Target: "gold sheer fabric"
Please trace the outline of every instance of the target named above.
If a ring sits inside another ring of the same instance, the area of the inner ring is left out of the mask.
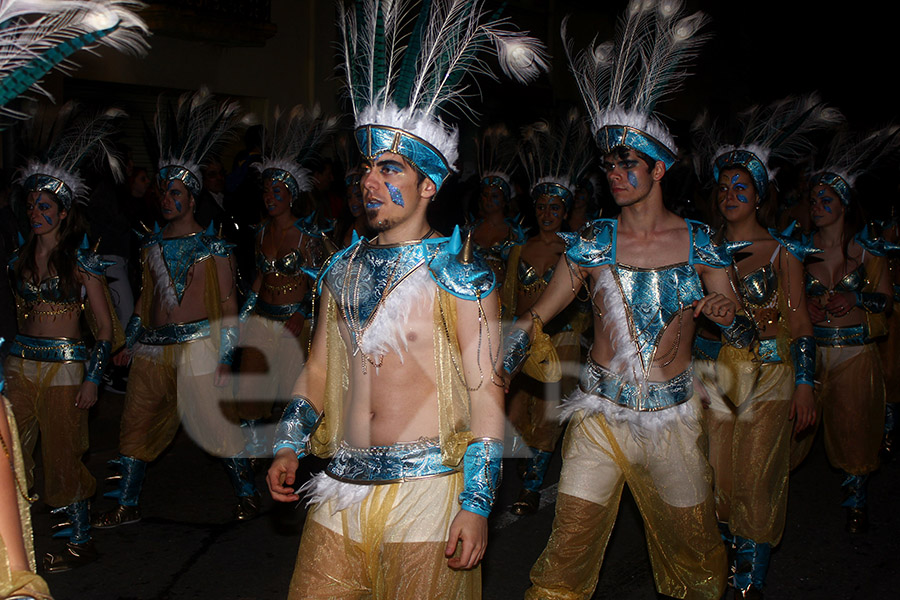
[[[553,530],[546,548],[532,569],[531,576],[534,585],[525,596],[529,599],[590,599],[596,585],[606,545],[617,515],[623,484],[628,484],[641,512],[657,590],[664,594],[679,598],[719,599],[724,589],[726,574],[726,554],[717,530],[711,486],[711,470],[704,454],[705,434],[698,422],[699,400],[691,399],[694,413],[686,422],[672,423],[645,439],[634,439],[628,424],[610,424],[603,415],[582,418],[579,412],[570,423],[563,444],[563,466]]]
[[[822,404],[822,417],[827,455],[832,465],[852,475],[863,475],[876,470],[879,462],[878,454],[882,440],[885,414],[885,390],[880,358],[874,343],[861,346],[845,347],[818,347],[818,365],[819,372],[817,392]]]
[[[83,364],[35,361],[9,355],[5,364],[8,397],[19,428],[18,435],[21,440],[28,487],[34,484],[34,466],[33,453],[40,436],[45,484],[45,502],[52,507],[60,507],[91,497],[95,492],[96,482],[80,458],[89,447],[88,430],[88,411],[75,407],[75,401],[83,375]]]
[[[289,592],[289,599],[476,599],[481,597],[481,567],[466,572],[449,569],[444,552],[450,524],[460,508],[457,498],[463,487],[463,478],[459,472],[446,476],[374,486],[363,501],[340,511],[335,511],[335,499],[311,507],[306,520]]]

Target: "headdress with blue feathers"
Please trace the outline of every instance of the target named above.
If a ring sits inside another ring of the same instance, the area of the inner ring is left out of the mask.
[[[481,0],[360,0],[353,6],[338,3],[339,25],[342,32],[341,46],[342,64],[356,122],[356,139],[362,154],[371,159],[387,151],[402,155],[439,188],[457,161],[458,130],[441,119],[440,114],[450,108],[472,113],[465,101],[472,92],[463,80],[466,74],[494,76],[483,53],[497,54],[504,74],[524,83],[534,80],[548,65],[543,45],[536,39],[512,29],[508,21],[486,13]]]

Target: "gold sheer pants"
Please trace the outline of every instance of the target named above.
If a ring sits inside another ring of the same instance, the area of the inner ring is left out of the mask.
[[[753,369],[741,370],[741,376],[747,380],[734,387],[743,397],[730,398],[717,384],[708,361],[695,361],[695,372],[709,394],[710,406],[704,411],[709,438],[709,460],[713,468],[717,518],[728,524],[732,533],[761,543],[778,545],[784,529],[787,502],[792,424],[789,420],[791,399],[794,387],[792,367],[785,364],[755,364]]]
[[[61,507],[94,496],[96,481],[81,459],[89,446],[88,423],[88,411],[75,407],[75,400],[83,378],[83,364],[38,361],[9,356],[4,364],[7,383],[6,392],[18,426],[18,433],[22,446],[28,488],[32,487],[34,480],[34,466],[33,453],[40,435],[45,485],[44,496],[47,504],[53,507]]]
[[[155,355],[137,353],[134,357],[130,371],[120,430],[120,454],[148,462],[155,460],[171,442],[181,423],[195,443],[211,454],[222,457],[236,456],[244,447],[244,441],[238,421],[233,413],[233,397],[230,386],[218,387],[214,386],[214,373],[218,364],[217,349],[209,337],[190,342],[157,347]]]
[[[819,382],[817,393],[821,398],[826,451],[832,465],[852,475],[863,475],[873,472],[878,467],[879,459],[878,455],[882,440],[885,414],[885,389],[881,363],[875,343],[860,346],[818,347]]]
[[[679,598],[716,599],[721,598],[726,578],[726,554],[717,529],[711,485],[711,470],[704,454],[705,435],[697,422],[690,426],[682,422],[671,422],[648,439],[636,439],[627,424],[612,424],[602,414],[584,418],[578,413],[570,423],[563,444],[563,465],[553,529],[548,544],[531,571],[532,588],[526,593],[526,599],[587,599],[593,595],[608,540],[616,519],[621,495],[625,482],[629,485],[644,521],[646,537],[657,589],[660,593]],[[699,401],[693,398],[694,415],[698,419]]]
[[[881,360],[884,377],[887,403],[900,403],[900,303],[895,303],[891,316],[888,320],[888,336],[878,343],[878,349]]]
[[[446,476],[372,486],[370,493],[363,501],[337,512],[335,499],[314,505],[307,516],[288,596],[290,600],[311,599],[473,599],[481,597],[481,570],[456,571],[449,568],[444,553],[450,524],[460,508],[457,498],[463,487],[462,473]]]
[[[265,318],[255,314],[250,316],[242,330],[241,341],[242,351],[237,395],[235,405],[238,417],[245,420],[264,419],[271,416],[274,402],[278,400],[285,402],[290,399],[293,387],[305,363],[305,352],[309,338],[309,320],[305,320],[302,335],[295,337],[286,331],[283,322]]]

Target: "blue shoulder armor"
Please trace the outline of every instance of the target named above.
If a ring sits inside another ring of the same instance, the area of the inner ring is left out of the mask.
[[[228,242],[222,238],[212,235],[204,234],[201,238],[203,243],[209,251],[211,255],[226,258],[230,257],[232,253],[232,249],[235,245]]]
[[[451,237],[435,240],[426,240],[429,250],[428,266],[431,276],[438,286],[454,296],[467,300],[474,300],[486,297],[496,286],[496,279],[492,269],[479,255],[473,252],[468,259],[464,259],[464,255],[460,232],[457,225]]]
[[[588,223],[577,233],[557,233],[565,242],[567,247],[566,254],[570,261],[582,267],[593,267],[615,263],[616,258],[616,241],[617,221],[613,219],[598,219]]]
[[[854,238],[857,243],[867,251],[876,256],[882,257],[896,254],[900,249],[900,245],[889,242],[882,237],[875,234],[871,227],[867,224]]]
[[[802,263],[811,254],[822,252],[823,251],[813,246],[811,236],[798,238],[794,237],[793,233],[797,225],[796,219],[784,231],[780,232],[773,228],[768,229],[769,233],[777,242]]]
[[[90,250],[87,236],[85,235],[79,247],[76,251],[76,260],[80,268],[89,273],[99,276],[104,275],[107,268],[115,262],[103,260],[100,255]]]
[[[733,261],[733,255],[739,250],[752,244],[752,242],[727,242],[718,244],[711,241],[716,232],[711,227],[704,223],[689,219],[685,219],[689,230],[691,242],[689,264],[695,264],[699,263],[716,268],[724,268],[730,266]]]
[[[303,268],[303,271],[312,277],[316,279],[316,292],[319,297],[322,293],[322,287],[329,272],[335,264],[336,264],[357,245],[364,239],[359,237],[354,230],[351,244],[345,248],[334,253],[327,259],[319,270],[314,275]]]

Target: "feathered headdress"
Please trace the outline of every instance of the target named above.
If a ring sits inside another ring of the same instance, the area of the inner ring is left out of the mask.
[[[126,117],[124,111],[117,109],[108,109],[101,113],[81,111],[74,103],[68,103],[59,110],[55,120],[45,135],[40,132],[35,133],[35,141],[41,149],[40,156],[29,159],[21,171],[18,181],[27,191],[44,191],[54,193],[64,209],[69,210],[73,202],[87,198],[88,189],[80,173],[80,168],[90,161],[105,162],[109,167],[115,179],[120,182],[124,177],[122,166],[111,147],[109,136],[118,130],[118,119]]]
[[[900,127],[892,125],[864,134],[853,133],[847,130],[841,131],[833,138],[826,156],[823,169],[813,177],[812,185],[822,184],[831,187],[844,205],[849,205],[851,198],[851,191],[858,177],[881,162],[897,154],[900,149]]]
[[[545,194],[561,198],[567,209],[571,208],[574,197],[575,186],[587,172],[592,154],[583,150],[589,143],[589,132],[578,111],[573,109],[562,119],[552,127],[547,121],[540,121],[523,129],[520,157],[532,187],[531,195],[535,199]]]
[[[248,116],[242,117],[240,104],[235,101],[216,101],[205,86],[196,91],[182,94],[174,104],[162,96],[158,100],[156,113],[154,118],[155,134],[159,152],[158,175],[160,181],[180,180],[195,198],[202,190],[201,166],[220,149],[234,134],[238,125],[249,125],[253,120]]]
[[[134,12],[144,7],[142,3],[129,0],[3,0],[0,4],[0,116],[15,119],[26,118],[25,114],[7,107],[8,103],[30,88],[50,97],[37,83],[54,67],[68,72],[75,66],[67,59],[77,51],[105,45],[120,51],[141,54],[149,47],[144,38],[149,32],[147,26]]]
[[[695,141],[695,168],[702,179],[717,181],[722,170],[734,167],[742,167],[751,175],[758,194],[763,197],[776,173],[770,166],[770,159],[797,159],[814,148],[807,137],[809,133],[838,125],[844,118],[837,109],[825,105],[816,93],[800,96],[791,96],[764,107],[755,106],[738,115],[738,133],[735,144],[725,145],[726,134],[704,113],[692,125]]]
[[[518,148],[516,139],[512,136],[506,126],[501,124],[492,126],[484,130],[480,138],[476,140],[476,147],[481,185],[487,187],[492,186],[499,187],[508,201],[512,196],[511,177],[516,165]]]
[[[620,146],[632,148],[664,163],[667,169],[675,162],[677,150],[674,140],[665,125],[653,114],[656,103],[662,98],[678,89],[686,76],[685,62],[694,57],[707,36],[697,34],[709,19],[701,12],[682,17],[682,0],[631,0],[618,25],[614,40],[590,46],[576,55],[571,41],[566,39],[567,18],[562,22],[561,33],[569,63],[590,115],[593,133],[602,152],[607,153]]]
[[[457,160],[458,131],[440,118],[440,113],[451,107],[469,113],[466,98],[470,93],[462,81],[466,74],[494,75],[484,58],[484,53],[498,54],[501,68],[506,75],[524,83],[534,80],[548,65],[543,43],[511,28],[509,21],[487,16],[481,0],[359,0],[354,8],[338,3],[339,25],[342,31],[341,51],[348,92],[356,121],[356,139],[363,155],[371,159],[386,151],[401,154],[439,188]]]
[[[317,105],[307,111],[302,105],[296,105],[285,115],[277,107],[274,113],[274,121],[263,144],[262,153],[262,162],[254,166],[261,172],[263,179],[280,181],[284,183],[294,199],[298,198],[300,193],[312,189],[313,183],[311,171],[306,167],[311,159],[317,156],[324,142],[333,132],[337,124],[336,117],[324,117]]]

